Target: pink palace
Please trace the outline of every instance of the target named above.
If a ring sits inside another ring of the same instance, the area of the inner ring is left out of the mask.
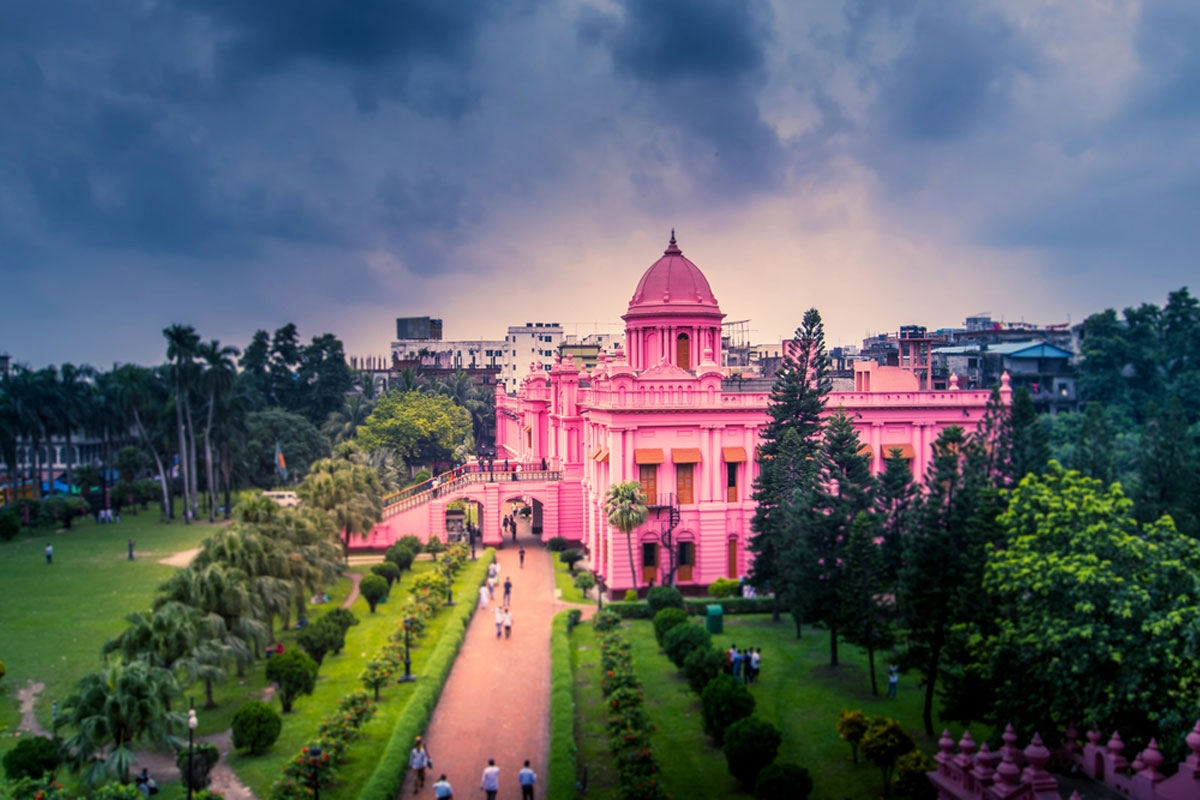
[[[666,250],[640,277],[625,314],[626,348],[587,371],[568,358],[526,377],[514,397],[497,390],[497,470],[507,458],[509,473],[468,472],[433,491],[417,486],[389,504],[384,520],[360,546],[378,548],[409,532],[423,537],[445,528],[445,505],[457,499],[479,503],[484,544],[502,544],[501,519],[510,501],[533,505],[535,529],[581,542],[592,568],[612,592],[661,581],[669,562],[661,542],[668,529],[675,544],[676,586],[700,588],[721,577],[738,578],[747,572],[752,555],[746,549],[754,507],[750,494],[757,471],[754,455],[760,430],[767,420],[768,392],[761,386],[746,392],[720,368],[723,314],[703,272],[682,254],[673,235]],[[958,390],[956,380],[944,391],[920,391],[917,377],[905,368],[859,363],[854,376],[855,391],[831,393],[826,404],[830,412],[841,406],[856,422],[863,446],[877,472],[887,451],[900,448],[917,476],[924,474],[932,444],[942,429],[955,424],[972,431],[985,411],[990,392]],[[625,535],[607,524],[602,506],[610,484],[637,480],[648,498],[649,519],[633,536],[635,576],[631,576]],[[1006,404],[1011,396],[1006,375],[1001,391]]]

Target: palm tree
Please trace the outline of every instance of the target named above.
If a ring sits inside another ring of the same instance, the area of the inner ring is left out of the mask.
[[[112,470],[112,444],[114,439],[123,440],[128,436],[131,426],[120,408],[119,395],[114,377],[114,372],[97,372],[94,383],[95,390],[90,402],[88,412],[85,416],[84,429],[91,435],[101,438],[103,445],[103,468],[101,474],[101,483],[107,500],[108,494],[109,480]]]
[[[265,643],[266,629],[263,620],[266,615],[245,571],[218,563],[211,563],[200,569],[181,569],[159,588],[160,594],[155,601],[155,609],[173,600],[197,608],[207,613],[214,613],[223,618],[228,635],[226,642],[237,666],[239,677],[244,675],[245,667],[251,663]]]
[[[439,381],[436,388],[437,393],[447,396],[457,405],[467,410],[471,419],[474,437],[477,441],[481,440],[486,429],[489,410],[489,404],[486,399],[487,393],[481,391],[475,384],[473,379],[464,371],[460,369],[453,374]]]
[[[94,786],[107,777],[114,777],[127,784],[134,759],[133,746],[147,738],[157,746],[165,748],[183,744],[172,734],[184,723],[182,714],[166,710],[165,700],[178,691],[178,684],[169,671],[140,660],[122,664],[114,664],[82,678],[77,684],[75,692],[66,698],[55,726],[68,725],[77,731],[63,745],[69,761],[76,770],[84,770],[88,783]]]
[[[350,539],[353,534],[366,534],[382,519],[382,491],[376,473],[372,468],[344,458],[318,460],[311,465],[309,474],[297,489],[297,494],[308,503],[327,512],[336,526],[344,535],[343,550],[347,557]]]
[[[366,422],[375,408],[375,402],[362,394],[348,396],[342,409],[331,413],[326,423],[322,428],[322,432],[329,438],[332,444],[336,445],[353,438],[359,426]]]
[[[66,447],[64,461],[66,465],[66,482],[69,495],[73,482],[73,462],[76,460],[72,444],[72,430],[86,426],[96,392],[94,386],[87,380],[94,377],[96,372],[92,367],[85,365],[76,366],[69,363],[63,363],[59,369],[60,378],[55,388],[59,398],[57,405],[58,419],[57,427],[64,434]]]
[[[417,373],[413,367],[406,367],[399,374],[395,390],[402,393],[410,391],[424,392],[429,389],[429,383],[427,379]]]
[[[190,407],[188,398],[189,384],[193,362],[200,340],[193,327],[174,324],[162,331],[167,341],[167,356],[173,367],[172,371],[179,444],[179,457],[183,478],[184,504],[190,515],[185,512],[185,522],[190,522],[190,517],[196,515],[196,505],[194,475],[195,466],[194,455],[194,443],[189,449],[189,442],[195,440],[192,434]],[[185,415],[188,422],[185,427]]]
[[[110,374],[111,386],[117,405],[126,417],[127,425],[131,422],[143,444],[153,457],[158,473],[162,494],[164,523],[170,520],[171,501],[167,481],[165,465],[144,423],[143,412],[150,404],[155,377],[153,372],[146,368],[131,364],[125,364],[115,368]]]
[[[631,578],[635,589],[638,583],[631,534],[633,530],[645,523],[648,516],[648,510],[645,504],[646,499],[638,482],[630,481],[614,484],[608,488],[605,501],[605,511],[608,523],[619,530],[625,533],[631,570]]]
[[[233,359],[239,354],[239,350],[231,346],[222,346],[217,340],[199,346],[198,353],[207,366],[202,376],[202,383],[208,394],[206,427],[204,437],[205,446],[206,486],[208,497],[208,514],[210,523],[214,521],[215,505],[214,474],[213,456],[211,442],[214,413],[218,400],[233,390],[236,382],[236,366]]]

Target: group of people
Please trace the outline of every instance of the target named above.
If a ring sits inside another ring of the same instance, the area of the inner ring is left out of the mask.
[[[755,682],[760,671],[761,648],[748,648],[744,651],[739,651],[735,642],[726,652],[726,672],[747,685]]]
[[[516,520],[515,512],[514,514],[505,515],[502,520],[502,527],[506,533],[511,535],[513,542],[517,541],[518,526]]]
[[[410,756],[409,767],[414,770],[413,795],[417,794],[424,788],[427,769],[433,768],[433,762],[422,738],[417,736]],[[486,794],[487,800],[495,800],[500,787],[500,769],[495,763],[495,759],[489,759],[487,767],[483,770],[480,787]],[[525,760],[523,768],[517,774],[522,800],[534,800],[534,785],[538,778],[531,768],[529,760]],[[438,800],[453,798],[453,790],[446,774],[441,774],[432,787]]]
[[[495,608],[494,617],[497,639],[503,634],[504,638],[510,638],[513,624],[513,616],[511,607],[512,585],[511,578],[506,577],[503,586],[502,603]],[[485,610],[493,599],[500,569],[498,562],[494,562],[488,566],[488,577],[486,582],[480,589],[480,606]]]
[[[105,508],[96,510],[95,521],[98,524],[120,523],[120,514],[118,510],[115,514],[113,508]]]

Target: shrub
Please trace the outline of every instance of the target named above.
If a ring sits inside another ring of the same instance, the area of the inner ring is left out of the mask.
[[[574,723],[573,674],[571,668],[571,648],[569,634],[573,626],[572,617],[580,613],[579,609],[571,609],[556,616],[552,624],[551,647],[550,749],[548,783],[554,786],[573,787],[576,779],[576,755]]]
[[[431,534],[424,546],[424,551],[432,555],[434,560],[436,561],[437,554],[444,552],[446,550],[446,546],[436,534]]]
[[[253,754],[260,754],[272,745],[279,737],[282,727],[281,717],[268,704],[256,701],[245,704],[237,711],[232,720],[233,747],[237,750],[247,750]]]
[[[708,592],[711,597],[718,598],[733,597],[737,595],[740,584],[739,580],[735,580],[724,578],[719,578],[708,586]]]
[[[667,608],[684,608],[684,603],[682,595],[678,589],[672,586],[653,586],[648,590],[646,600],[650,617],[654,618],[660,610]]]
[[[418,536],[410,534],[401,537],[396,541],[394,546],[410,550],[415,555],[423,552],[423,544]]]
[[[123,784],[114,780],[99,787],[90,795],[89,800],[144,800],[141,790],[134,784]]]
[[[349,609],[343,608],[336,608],[326,613],[322,618],[322,620],[339,626],[343,631],[347,631],[351,627],[359,624],[359,620]],[[341,652],[339,647],[335,652]]]
[[[915,749],[915,742],[900,722],[891,718],[881,716],[872,719],[861,741],[863,755],[881,769],[885,795],[891,782],[892,773],[900,756]]]
[[[814,787],[808,770],[791,764],[775,762],[761,769],[754,783],[755,800],[808,800]]]
[[[23,737],[3,758],[4,771],[9,779],[14,780],[26,777],[37,779],[53,774],[60,762],[58,746],[48,737]]]
[[[860,710],[854,710],[842,709],[835,727],[839,737],[850,744],[852,749],[853,762],[858,763],[857,749],[870,723],[870,719]]]
[[[573,628],[579,624],[582,618],[582,610],[577,608],[567,610],[567,632],[570,633]]]
[[[0,661],[0,681],[4,678],[6,674],[6,668],[4,662]]]
[[[415,559],[415,552],[408,547],[399,543],[395,543],[388,548],[385,552],[385,558],[386,562],[392,563],[401,571],[410,569]]]
[[[756,717],[749,716],[731,724],[725,732],[724,748],[730,773],[747,786],[754,786],[758,774],[774,760],[781,742],[781,734],[775,726]]]
[[[560,562],[567,565],[569,571],[574,572],[575,565],[584,558],[584,552],[580,549],[574,548],[567,550],[561,551],[558,557]]]
[[[568,546],[568,543],[566,539],[560,536],[555,536],[546,541],[546,549],[552,552],[561,552],[566,550]]]
[[[743,684],[729,675],[721,674],[710,680],[701,693],[701,703],[705,731],[718,742],[722,741],[728,728],[733,724],[753,714],[755,703],[754,698]]]
[[[431,480],[432,475],[429,469],[422,467],[413,476],[413,480],[414,484],[419,484]]]
[[[323,617],[316,622],[303,628],[296,636],[296,641],[316,663],[319,668],[326,654],[341,649],[344,645],[345,630],[336,622]]]
[[[303,652],[293,649],[272,657],[267,661],[266,672],[267,679],[278,684],[282,708],[285,713],[290,713],[294,699],[301,695],[311,694],[314,688],[318,669],[317,663]]]
[[[368,603],[371,613],[375,613],[377,605],[387,596],[388,590],[388,585],[386,580],[378,575],[372,574],[363,578],[360,583],[360,592],[364,598]]]
[[[915,749],[900,756],[896,763],[896,786],[902,794],[906,794],[913,800],[932,800],[936,797],[936,793],[926,774],[935,770],[936,766],[932,758],[919,750]]]
[[[629,603],[636,603],[638,600],[637,592],[633,589],[628,589],[624,594],[623,598],[624,602]]]
[[[596,586],[596,582],[595,577],[591,571],[585,571],[576,575],[574,582],[575,587],[580,589],[585,597],[589,590]]]
[[[20,518],[14,510],[8,509],[0,512],[0,539],[7,541],[16,537],[20,530]]]
[[[185,748],[176,753],[176,766],[180,769],[181,781],[186,789],[190,783],[192,790],[205,789],[211,781],[211,771],[221,757],[218,748],[214,745],[206,743],[196,743],[192,749],[191,766],[191,775],[188,774],[189,751]]]
[[[613,629],[620,625],[622,618],[614,612],[609,609],[604,609],[597,613],[592,619],[592,624],[595,631],[602,633]]]
[[[694,648],[711,646],[711,637],[704,628],[688,623],[676,626],[666,633],[663,640],[663,647],[668,657],[677,668],[681,669],[687,656]]]
[[[401,568],[389,561],[385,561],[379,564],[372,565],[371,570],[373,574],[384,578],[387,582],[389,590],[395,582],[399,581],[401,576]]]
[[[725,654],[717,649],[709,647],[697,647],[690,652],[684,660],[683,669],[691,689],[699,695],[711,680],[722,673],[727,661]]]
[[[681,608],[663,608],[654,617],[653,622],[655,637],[660,647],[662,646],[666,633],[678,625],[687,623],[687,613]]]

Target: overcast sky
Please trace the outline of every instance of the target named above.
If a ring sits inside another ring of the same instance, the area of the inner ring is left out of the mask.
[[[1163,301],[1168,291],[1194,281],[1200,241],[1200,3],[1184,0],[766,2],[762,0],[616,0],[612,2],[296,0],[0,0],[0,350],[26,363],[160,361],[165,353],[161,329],[176,321],[242,348],[254,330],[295,321],[304,337],[331,330],[353,354],[386,353],[397,315],[441,316],[447,338],[502,337],[506,325],[534,320],[617,323],[642,272],[660,255],[673,226],[685,254],[704,270],[728,319],[750,319],[755,341],[779,340],[811,305],[821,309],[831,345],[909,324],[954,325],[971,313],[1057,324],[1107,307]]]

